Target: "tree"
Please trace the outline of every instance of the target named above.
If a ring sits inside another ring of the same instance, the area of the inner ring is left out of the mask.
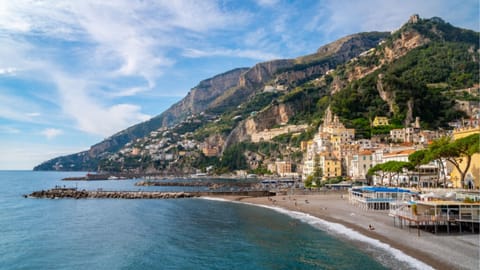
[[[435,141],[429,146],[427,155],[425,157],[425,161],[440,160],[440,165],[443,158],[444,159],[452,164],[460,174],[460,183],[463,188],[465,185],[464,181],[471,164],[472,156],[476,153],[480,153],[480,134],[473,134],[453,141],[448,137],[444,137]],[[462,164],[464,164],[464,168],[462,170]]]
[[[319,155],[315,155],[314,160],[314,169],[313,176],[314,180],[317,185],[317,187],[320,183],[321,179],[323,175],[323,173],[322,169],[320,165],[320,157]]]
[[[422,164],[437,160],[441,170],[443,170],[443,159],[449,162],[454,166],[461,176],[460,180],[462,187],[465,185],[464,180],[467,173],[470,167],[473,154],[480,152],[480,134],[474,134],[454,141],[449,137],[443,137],[435,141],[425,150],[418,151],[412,154],[408,159],[415,165]],[[461,168],[461,164],[465,164],[464,169]],[[444,178],[444,186],[446,184]]]
[[[466,186],[465,185],[465,176],[469,169],[471,164],[472,156],[476,153],[480,153],[480,134],[472,134],[472,135],[456,140],[445,147],[441,149],[441,153],[445,154],[446,160],[453,164],[460,174],[460,182],[462,187]],[[466,164],[462,171],[461,164]]]
[[[428,162],[427,157],[429,153],[428,150],[424,149],[420,150],[419,150],[413,153],[408,157],[409,161],[412,165],[417,170],[418,174],[418,179],[420,185],[420,173],[419,169],[420,165],[427,164]],[[409,187],[410,185],[410,177],[409,179]]]
[[[442,149],[446,148],[448,144],[452,143],[451,142],[451,138],[449,137],[443,137],[439,139],[434,141],[433,142],[429,147],[424,158],[424,162],[427,163],[431,161],[436,161],[440,168],[439,169],[439,174],[440,176],[440,171],[444,171],[444,166],[445,154]],[[446,185],[446,177],[443,178],[444,188]]]
[[[367,174],[367,175],[371,176],[372,175],[381,175],[381,177],[382,183],[385,176],[386,175],[388,175],[389,185],[390,186],[392,185],[391,181],[393,176],[397,176],[397,185],[398,183],[398,175],[405,169],[413,169],[413,165],[409,162],[395,161],[388,161],[388,162],[375,165],[374,167],[370,168]]]
[[[240,170],[246,169],[247,168],[247,164],[246,159],[244,155],[244,148],[243,146],[239,144],[235,144],[224,151],[222,158],[220,163],[222,167],[228,168],[229,171]]]
[[[375,175],[380,176],[380,178],[383,185],[383,181],[385,174],[385,173],[383,169],[383,163],[380,164],[377,164],[373,167],[368,170],[367,175],[369,177],[371,177]]]

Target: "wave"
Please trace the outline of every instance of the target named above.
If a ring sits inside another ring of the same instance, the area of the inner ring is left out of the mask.
[[[279,207],[256,204],[238,201],[232,201],[220,198],[206,197],[200,197],[203,199],[215,201],[227,202],[243,204],[270,209],[306,223],[318,229],[320,229],[332,234],[344,237],[350,240],[357,241],[371,245],[390,254],[398,261],[404,262],[414,269],[435,269],[430,266],[385,243],[373,238],[364,235],[356,231],[341,224],[327,221],[303,212],[289,210]]]

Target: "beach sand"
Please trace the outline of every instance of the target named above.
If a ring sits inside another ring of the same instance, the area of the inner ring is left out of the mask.
[[[435,235],[421,230],[419,237],[416,229],[393,227],[393,217],[388,216],[388,212],[364,211],[348,203],[348,197],[346,193],[325,193],[312,195],[279,195],[272,197],[235,197],[223,196],[222,199],[249,203],[259,205],[278,207],[288,210],[302,212],[330,222],[341,224],[363,235],[380,241],[436,269],[480,269],[479,253],[480,249],[480,239],[478,234],[445,234]],[[373,226],[375,230],[369,230],[369,225]]]

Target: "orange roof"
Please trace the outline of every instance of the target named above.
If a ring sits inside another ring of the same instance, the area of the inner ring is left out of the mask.
[[[360,155],[372,155],[373,152],[368,150],[364,150],[358,153]]]
[[[400,144],[403,146],[413,146],[413,143],[409,142],[404,142]]]
[[[405,155],[409,155],[415,152],[417,150],[411,149],[407,149],[409,150],[404,150],[392,152],[385,154],[383,155],[386,156],[390,156]]]

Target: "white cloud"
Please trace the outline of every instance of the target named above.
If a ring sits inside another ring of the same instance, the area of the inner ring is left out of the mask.
[[[17,70],[16,68],[8,67],[6,68],[0,68],[0,75],[14,75]]]
[[[157,77],[162,75],[163,70],[173,65],[175,61],[168,53],[172,48],[181,47],[191,39],[201,38],[201,34],[217,29],[221,29],[240,24],[246,17],[243,13],[223,10],[221,5],[216,1],[161,0],[155,1],[131,1],[127,0],[107,1],[86,0],[82,1],[45,1],[23,0],[14,1],[0,0],[0,30],[12,35],[42,36],[60,40],[71,40],[90,43],[89,52],[93,49],[93,53],[88,54],[88,60],[80,59],[87,63],[91,61],[92,73],[100,71],[104,76],[110,74],[110,79],[120,76],[136,76],[143,77],[148,83],[149,88],[153,88]],[[34,51],[38,55],[42,51]]]
[[[47,138],[48,139],[52,139],[64,133],[63,132],[63,131],[59,129],[53,128],[48,128],[41,131],[41,134]]]
[[[29,112],[31,113],[27,113],[25,114],[29,117],[36,117],[41,116],[41,113],[37,112]]]
[[[88,83],[83,80],[71,78],[67,75],[60,73],[55,73],[55,80],[58,85],[58,89],[60,96],[60,103],[64,112],[74,120],[78,129],[88,133],[105,136],[109,136],[121,130],[139,122],[148,120],[151,116],[141,113],[139,106],[128,104],[104,105],[91,96],[87,89],[89,89]]]

